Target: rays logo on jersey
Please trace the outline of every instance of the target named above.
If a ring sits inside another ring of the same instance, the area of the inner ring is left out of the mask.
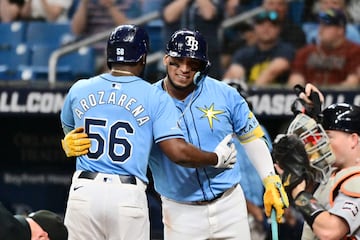
[[[199,44],[197,40],[196,40],[194,36],[186,36],[185,38],[186,42],[185,43],[190,49],[190,50],[194,51],[198,50]]]
[[[200,107],[197,107],[197,109],[204,113],[201,117],[202,118],[207,118],[209,123],[210,129],[213,129],[213,119],[214,119],[218,121],[220,120],[216,116],[225,112],[222,110],[215,110],[214,107],[214,103],[212,103],[210,107],[206,107],[206,105],[204,108]]]

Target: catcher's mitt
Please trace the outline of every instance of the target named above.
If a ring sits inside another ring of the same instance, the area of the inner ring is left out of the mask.
[[[275,161],[284,172],[281,175],[283,185],[289,197],[291,197],[291,193],[294,188],[300,183],[304,180],[308,183],[313,179],[312,171],[309,162],[308,157],[303,144],[299,137],[295,135],[286,135],[273,145],[272,157]]]

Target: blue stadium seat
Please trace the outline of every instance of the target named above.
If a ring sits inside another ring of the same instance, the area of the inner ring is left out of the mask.
[[[17,44],[19,45],[15,46],[5,49],[0,50],[0,80],[19,80],[20,78],[18,74],[18,69],[19,67],[24,65],[28,65],[30,60],[30,51],[28,47],[24,44]]]
[[[13,22],[11,23],[0,23],[0,50],[7,49],[10,47],[13,47],[19,44],[24,42],[25,38],[26,23],[24,22]]]
[[[306,22],[302,24],[302,28],[306,36],[306,42],[309,43],[314,43],[315,40],[317,40],[313,38],[317,36],[318,23],[310,22]]]
[[[25,38],[25,40],[31,49],[35,45],[46,45],[50,46],[59,47],[66,44],[70,42],[74,39],[74,35],[72,34],[71,29],[70,23],[56,23],[42,22],[32,21],[34,22],[29,22],[27,28]]]
[[[74,52],[69,53],[60,57],[57,66],[64,67],[70,67],[72,76],[74,78],[71,80],[77,80],[83,78],[88,78],[93,76],[96,74],[95,51],[92,47],[83,47]]]
[[[76,51],[65,55],[60,57],[57,63],[56,70],[56,81],[73,81],[82,78],[87,78],[95,75],[95,49],[88,47],[84,47]],[[21,66],[19,70],[19,74],[23,80],[31,80],[35,81],[48,80],[49,65],[48,65],[50,56],[57,48],[53,46],[35,45],[32,47],[30,63],[25,66]]]
[[[22,80],[48,80],[48,74],[49,70],[48,65],[49,59],[52,52],[58,48],[41,44],[40,44],[32,46],[30,60],[28,65],[22,65],[19,67],[18,74]],[[71,75],[71,70],[69,66],[58,66],[57,71],[57,76],[56,74],[57,79],[62,80],[71,80],[72,76]]]
[[[304,9],[304,0],[294,0],[289,3],[289,16],[293,23],[300,25],[302,24],[302,17]]]

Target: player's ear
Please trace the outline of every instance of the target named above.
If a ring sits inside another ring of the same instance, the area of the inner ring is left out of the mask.
[[[166,66],[167,65],[169,60],[168,61],[169,57],[166,53],[163,57],[163,65]]]

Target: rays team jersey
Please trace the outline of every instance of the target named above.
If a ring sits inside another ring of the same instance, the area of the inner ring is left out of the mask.
[[[249,109],[246,102],[235,89],[224,83],[209,77],[206,77],[193,92],[184,101],[173,99],[180,116],[178,120],[178,124],[182,130],[187,141],[205,151],[213,151],[223,138],[230,133],[236,133],[242,142],[250,141],[255,138],[263,136],[263,133],[256,118]],[[198,168],[185,168],[175,164],[168,159],[160,150],[158,146],[154,146],[151,155],[150,162],[150,166],[154,179],[155,190],[163,196],[176,201],[185,202],[211,200],[236,184],[240,182],[240,169],[241,159],[238,159],[233,169],[217,169],[212,167]],[[163,90],[161,80],[155,84],[159,89]]]
[[[150,150],[153,143],[172,138],[183,138],[183,133],[176,125],[179,117],[173,102],[167,94],[138,77],[130,76],[115,77],[107,73],[89,79],[77,81],[71,88],[65,100],[61,114],[62,125],[71,129],[83,126],[91,141],[91,146],[89,154],[77,157],[76,169],[103,173],[127,175],[133,175],[148,183],[146,175]]]

